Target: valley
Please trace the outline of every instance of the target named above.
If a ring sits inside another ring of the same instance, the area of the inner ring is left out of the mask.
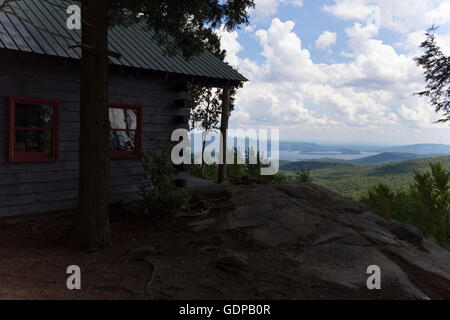
[[[417,155],[405,153],[381,153],[375,156],[349,161],[325,158],[315,160],[299,161],[294,162],[290,161],[283,161],[280,165],[280,170],[283,175],[290,175],[294,174],[294,170],[301,166],[305,169],[310,170],[313,183],[323,186],[335,192],[352,198],[358,200],[367,193],[368,188],[379,183],[383,183],[389,186],[394,190],[398,191],[406,189],[411,182],[412,184],[414,177],[414,170],[422,171],[427,169],[430,162],[440,161],[445,168],[450,169],[450,155],[444,156],[435,156]],[[417,158],[403,161],[402,160],[411,156]]]

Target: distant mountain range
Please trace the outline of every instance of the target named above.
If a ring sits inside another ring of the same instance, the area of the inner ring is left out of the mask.
[[[324,186],[335,192],[357,199],[366,194],[369,187],[383,183],[398,191],[406,189],[414,180],[414,170],[424,171],[429,169],[429,163],[439,160],[445,169],[450,170],[450,155],[448,156],[423,158],[387,163],[375,164],[356,164],[351,161],[338,160],[333,162],[334,159],[323,159],[315,161],[285,162],[280,167],[284,174],[289,175],[293,174],[293,170],[298,169],[300,164],[304,168],[311,170],[311,176],[314,183]],[[384,161],[392,157],[399,159],[403,156],[407,157],[408,154],[388,153],[380,155],[379,161]]]
[[[354,164],[360,164],[364,165],[379,164],[404,161],[409,160],[421,158],[446,155],[444,154],[415,154],[411,153],[391,152],[384,152],[379,154],[349,161]]]
[[[416,144],[410,145],[389,147],[357,145],[353,146],[335,145],[322,145],[314,143],[280,141],[280,150],[285,151],[297,151],[305,154],[318,153],[328,153],[333,152],[345,154],[359,154],[363,151],[365,152],[388,153],[405,153],[423,155],[433,155],[437,154],[446,155],[450,155],[450,145],[442,144]]]
[[[360,148],[352,148],[341,146],[335,145],[337,146],[329,145],[321,145],[313,143],[297,142],[292,142],[280,141],[280,150],[289,151],[298,151],[304,153],[322,153],[333,152],[345,154],[360,154],[361,151]]]
[[[284,165],[292,162],[288,160],[302,159],[302,154],[310,161],[318,161],[330,163],[342,163],[354,165],[372,165],[392,162],[396,162],[420,158],[450,155],[450,144],[433,144],[429,143],[398,146],[381,146],[359,145],[320,144],[316,143],[293,141],[279,141],[279,151],[288,151],[290,155],[283,159],[283,154],[280,160],[285,161]],[[231,148],[236,142],[229,138],[228,145]],[[194,136],[200,134],[191,134],[191,143],[194,144]],[[247,149],[250,141],[246,137],[245,145]],[[196,146],[196,152],[200,152],[200,146]],[[253,139],[251,143],[257,143]],[[341,160],[344,159],[354,159],[352,160]],[[270,141],[268,144],[270,149]],[[333,158],[341,158],[340,160]],[[298,158],[295,154],[298,153]]]
[[[371,156],[353,160],[344,160],[328,158],[324,158],[316,160],[288,161],[283,160],[280,164],[280,169],[282,170],[289,171],[297,169],[301,166],[302,168],[311,170],[329,168],[346,167],[366,165],[377,165],[391,163],[396,163],[409,160],[425,158],[430,158],[442,156],[446,154],[429,154],[425,155],[417,154],[393,152],[385,152]]]
[[[384,152],[392,152],[407,153],[424,155],[433,154],[441,154],[450,155],[450,145],[442,144],[415,144],[413,145],[409,145],[392,147],[376,148],[369,151],[374,151],[378,149],[379,151]]]
[[[303,161],[289,162],[283,161],[286,163],[282,164],[280,162],[280,169],[286,171],[291,171],[296,170],[300,168],[300,166],[304,169],[312,170],[328,168],[334,168],[348,166],[346,167],[351,167],[354,165],[350,163],[346,163],[350,161],[339,161],[333,162],[334,159],[326,159],[331,161]]]

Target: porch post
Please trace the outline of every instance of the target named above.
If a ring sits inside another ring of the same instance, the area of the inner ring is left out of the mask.
[[[227,134],[229,114],[230,94],[230,88],[228,87],[223,88],[222,103],[221,126],[220,128],[222,139],[221,137],[220,152],[220,156],[222,160],[222,164],[219,164],[218,173],[218,184],[226,181],[226,164],[227,152]]]

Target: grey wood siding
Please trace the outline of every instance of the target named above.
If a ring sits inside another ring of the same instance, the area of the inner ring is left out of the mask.
[[[19,54],[0,48],[0,217],[39,212],[52,211],[75,208],[77,195],[78,173],[79,98],[79,73],[77,65],[74,61],[31,54]],[[180,84],[159,78],[137,77],[137,72],[129,69],[112,69],[110,77],[109,101],[114,103],[135,104],[142,105],[142,139],[143,147],[151,150],[155,148],[157,139],[169,140],[173,130],[182,127],[187,128],[187,123],[177,124],[176,115],[188,116],[188,109],[175,107],[179,99],[189,99],[189,94],[185,91],[179,91]],[[59,147],[59,161],[39,163],[8,163],[9,101],[11,96],[60,100]],[[136,197],[142,172],[138,159],[111,159],[109,185],[110,201],[115,202],[123,199]]]

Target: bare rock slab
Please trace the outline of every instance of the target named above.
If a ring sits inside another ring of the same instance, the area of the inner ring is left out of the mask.
[[[247,263],[248,258],[246,255],[238,253],[230,253],[219,257],[214,261],[216,265],[216,266],[223,267],[242,268],[246,266],[247,266],[248,262]]]
[[[201,220],[190,223],[187,225],[191,231],[196,232],[201,232],[207,230],[212,229],[213,225],[217,222],[217,219],[213,218],[207,218],[202,220]]]
[[[389,246],[385,248],[389,253],[394,254],[409,263],[419,268],[425,272],[431,273],[448,281],[450,281],[450,252],[425,239],[424,238],[422,250],[413,246],[403,247]]]
[[[403,240],[415,245],[421,245],[423,241],[423,233],[417,228],[413,226],[393,221],[389,222],[382,223],[380,224],[398,237],[398,239]]]
[[[255,190],[245,189],[245,193],[236,192],[234,198],[236,209],[228,215],[225,230],[242,229],[242,231],[248,233],[248,239],[253,243],[267,247],[274,247],[283,243],[295,240],[301,238],[316,238],[333,228],[340,227],[337,223],[322,217],[318,213],[317,215],[305,212],[295,199],[278,190],[265,186]]]
[[[379,266],[381,270],[381,285],[388,282],[390,286],[396,286],[406,294],[412,298],[417,299],[428,299],[428,297],[410,281],[408,277],[396,264],[391,261],[378,250],[373,247],[351,246],[333,242],[308,248],[299,256],[295,260],[301,264],[299,271],[319,278],[320,279],[346,287],[356,289],[367,288],[366,283],[368,276],[366,272],[368,266],[373,265]]]
[[[391,245],[396,246],[400,244],[392,237],[385,234],[383,234],[369,230],[362,232],[363,236],[371,242],[376,245]]]

